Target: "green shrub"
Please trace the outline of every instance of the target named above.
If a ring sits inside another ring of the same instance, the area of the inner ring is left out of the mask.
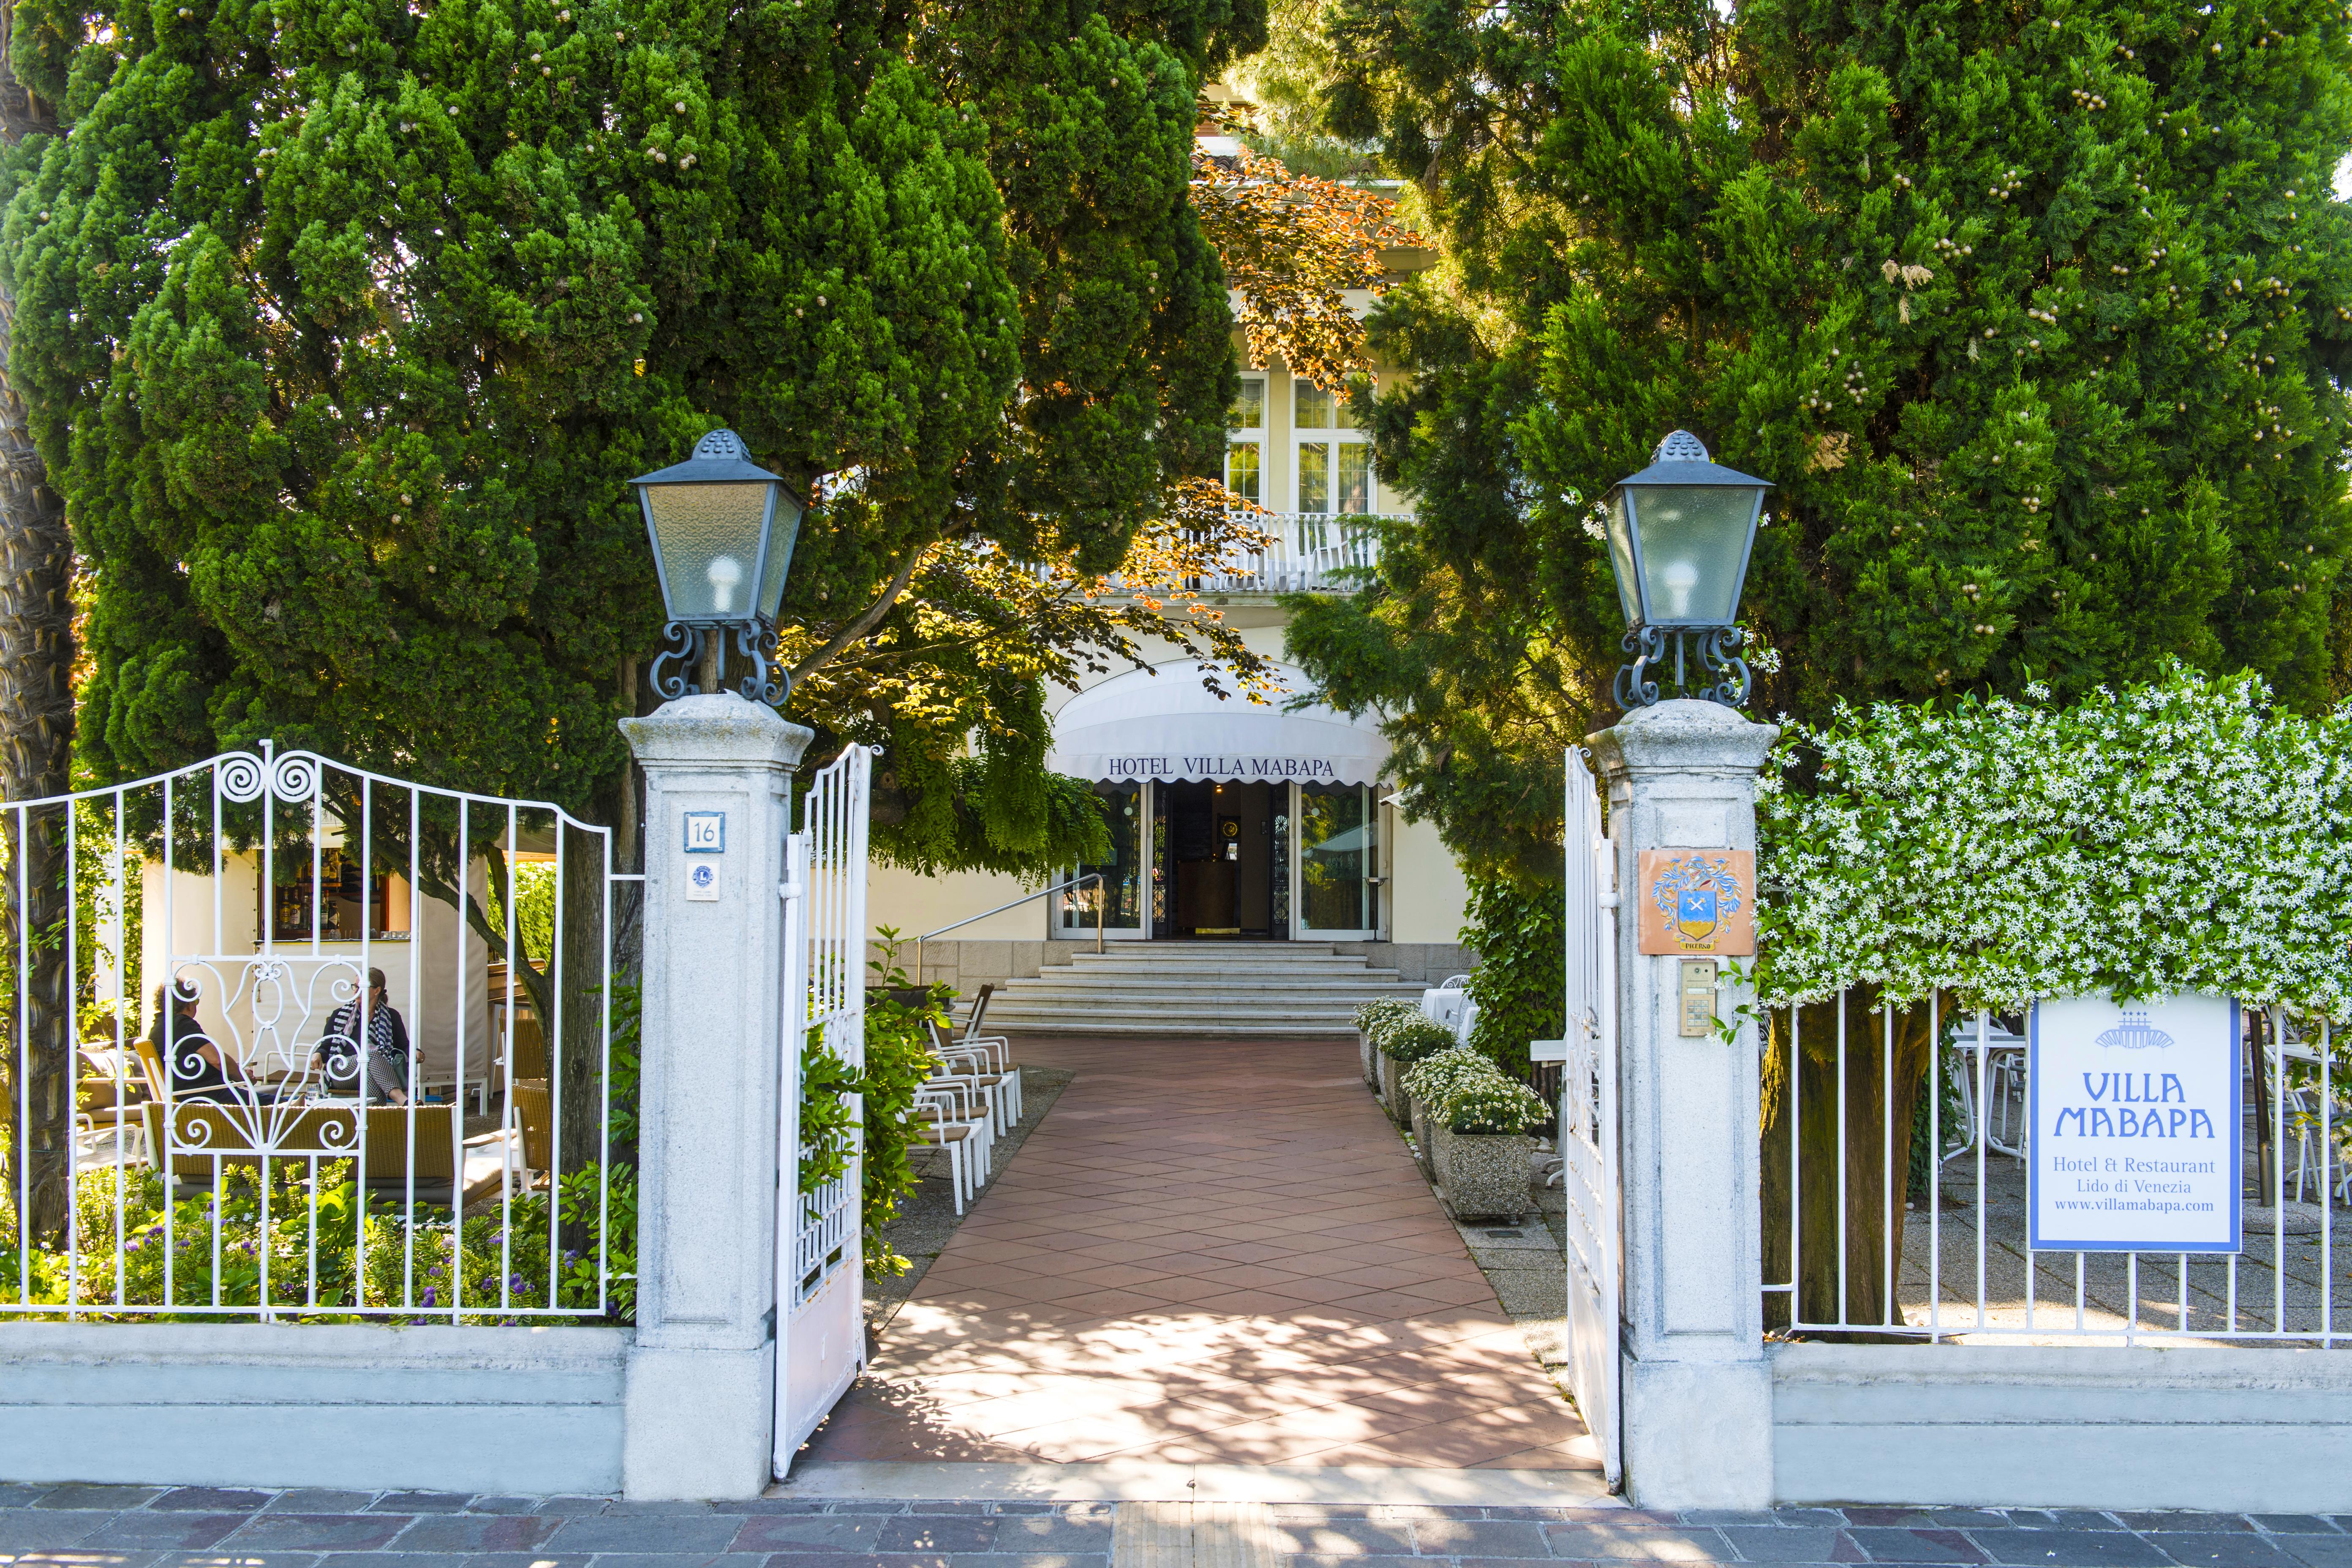
[[[1529,1041],[1561,1037],[1565,1031],[1565,925],[1563,890],[1559,883],[1474,879],[1461,940],[1481,955],[1465,988],[1478,1007],[1471,1041],[1511,1075],[1523,1076],[1529,1070]]]
[[[1454,1047],[1457,1039],[1452,1030],[1415,1012],[1412,1016],[1395,1021],[1375,1037],[1375,1043],[1382,1054],[1400,1063],[1414,1063]]]
[[[886,1229],[918,1184],[909,1152],[919,1131],[914,1107],[915,1092],[932,1072],[927,1021],[946,1025],[950,989],[935,984],[914,1008],[869,988],[866,1014],[865,1066],[857,1085],[862,1100],[865,1139],[862,1227],[866,1268],[871,1278],[904,1274],[910,1262],[888,1245]],[[869,963],[874,988],[910,989],[912,984],[898,963],[902,933],[887,925],[877,931],[884,954]]]
[[[632,1322],[635,1302],[637,1193],[634,1170],[590,1166],[564,1175],[556,1196],[559,1221],[579,1231],[585,1245],[569,1249],[549,1233],[547,1193],[526,1193],[459,1219],[424,1204],[412,1212],[379,1195],[362,1198],[349,1161],[320,1161],[314,1202],[308,1159],[287,1157],[269,1161],[266,1171],[239,1163],[224,1168],[217,1194],[167,1200],[160,1175],[149,1169],[117,1173],[105,1168],[80,1176],[74,1255],[17,1245],[13,1213],[0,1200],[0,1299],[75,1309],[81,1321],[219,1321],[211,1309],[263,1306],[263,1262],[268,1264],[267,1302],[283,1321],[352,1322],[357,1307],[404,1309],[415,1323],[449,1323],[452,1288],[460,1288],[458,1322],[474,1325],[524,1321],[499,1308],[593,1308],[598,1298],[599,1258],[608,1270],[607,1320]],[[139,1314],[108,1312],[115,1305],[167,1309]]]
[[[1355,1011],[1354,1019],[1357,1029],[1369,1037],[1377,1037],[1386,1026],[1402,1019],[1420,1016],[1418,1005],[1403,998],[1383,997],[1363,1003]]]

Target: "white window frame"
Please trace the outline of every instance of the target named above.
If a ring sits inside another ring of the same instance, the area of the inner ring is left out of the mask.
[[[1379,483],[1367,457],[1365,512],[1360,515],[1336,510],[1339,446],[1370,446],[1369,433],[1361,428],[1342,430],[1328,427],[1304,428],[1296,419],[1299,388],[1312,386],[1303,376],[1292,378],[1290,447],[1292,454],[1290,486],[1292,510],[1304,516],[1340,517],[1376,514],[1380,509]],[[1308,510],[1303,500],[1304,467],[1300,450],[1306,445],[1321,445],[1330,448],[1326,472],[1327,509],[1319,512]],[[1335,414],[1345,398],[1345,393],[1328,393]]]
[[[1259,390],[1260,423],[1256,428],[1229,428],[1226,434],[1228,453],[1236,446],[1255,446],[1258,456],[1258,506],[1266,506],[1271,468],[1268,460],[1268,446],[1273,413],[1270,398],[1271,378],[1263,373],[1244,374],[1242,379],[1245,386],[1255,384]],[[1225,481],[1231,489],[1232,472],[1230,456],[1226,462]]]

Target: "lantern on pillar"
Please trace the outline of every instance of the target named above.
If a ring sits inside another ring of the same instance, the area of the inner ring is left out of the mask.
[[[1622,647],[1634,658],[1617,673],[1614,696],[1622,710],[1656,703],[1661,692],[1650,668],[1664,659],[1669,637],[1673,639],[1675,685],[1685,686],[1686,642],[1691,638],[1712,680],[1697,695],[1735,708],[1747,700],[1750,674],[1738,652],[1743,637],[1736,615],[1768,482],[1716,464],[1697,437],[1678,429],[1661,441],[1651,466],[1616,484],[1606,498],[1608,543],[1627,630]]]
[[[734,637],[737,652],[756,662],[738,689],[747,700],[780,704],[788,694],[789,681],[768,674],[777,642],[775,626],[803,510],[779,478],[751,462],[743,441],[731,430],[719,429],[701,437],[689,459],[632,479],[648,531],[668,622],[663,636],[669,644],[655,660],[654,685],[667,698],[718,689],[726,637]],[[682,672],[663,674],[664,664],[699,662],[699,684],[688,685]]]

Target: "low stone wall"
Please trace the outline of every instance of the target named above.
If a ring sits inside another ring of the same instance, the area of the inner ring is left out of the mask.
[[[2352,1496],[2352,1354],[2312,1349],[1837,1345],[1797,1343],[1771,1348],[1775,1499],[1786,1503],[1839,1502],[2295,1513],[2343,1511]]]
[[[1095,951],[1090,936],[1078,941],[942,940],[924,944],[923,979],[927,982],[944,981],[967,996],[982,984],[1002,984],[1014,978],[1034,978],[1048,967],[1071,964],[1076,953]],[[1475,966],[1475,952],[1457,943],[1407,943],[1368,942],[1331,943],[1339,952],[1362,955],[1372,968],[1398,970],[1402,981],[1430,986]],[[900,951],[900,963],[912,974],[915,956],[910,945]],[[869,958],[881,956],[879,945],[869,943]],[[1106,951],[1122,944],[1107,942]]]
[[[504,1328],[235,1324],[89,1324],[0,1322],[0,1479],[28,1482],[77,1480],[202,1486],[600,1494],[622,1489],[624,1387],[632,1331],[600,1327]]]

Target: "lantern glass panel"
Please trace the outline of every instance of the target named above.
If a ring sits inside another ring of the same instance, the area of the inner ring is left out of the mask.
[[[1620,488],[1609,497],[1607,507],[1607,533],[1622,613],[1629,627],[1643,621],[1634,596],[1636,575],[1633,548],[1630,491]]]
[[[772,624],[780,618],[781,600],[803,510],[781,492],[776,499],[776,514],[771,525],[772,536],[757,606]]]
[[[760,568],[759,553],[773,486],[766,481],[712,483],[676,483],[644,486],[642,492],[657,542],[672,618],[687,621],[749,620],[756,610],[752,574]]]
[[[1649,625],[1724,626],[1735,618],[1749,526],[1759,503],[1761,490],[1745,486],[1646,486],[1628,487],[1639,531],[1643,592]]]

